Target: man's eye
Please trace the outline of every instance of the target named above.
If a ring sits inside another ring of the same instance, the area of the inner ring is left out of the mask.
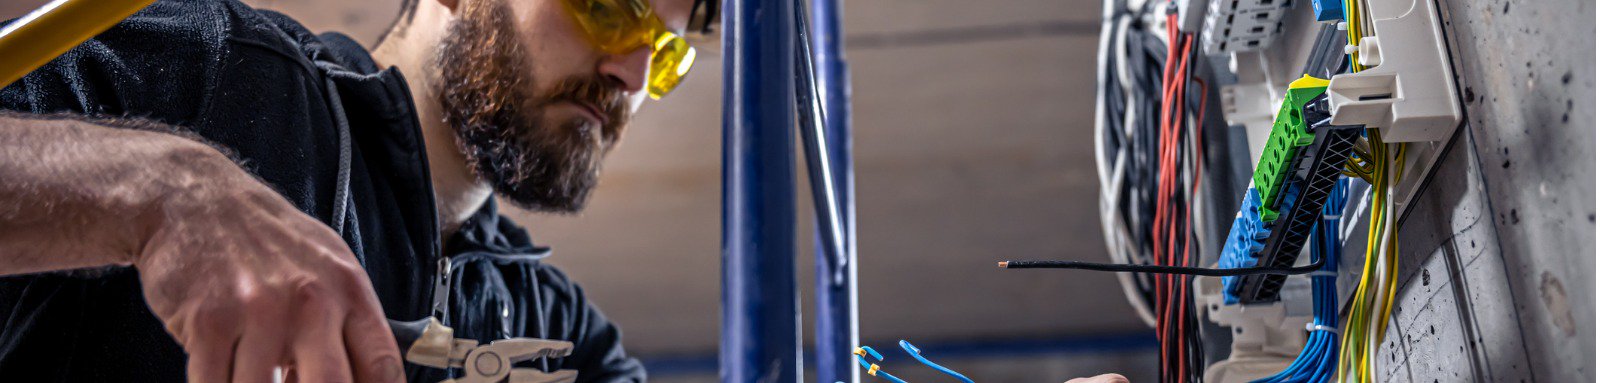
[[[603,21],[603,19],[614,18],[616,15],[616,8],[604,2],[589,2],[588,10],[585,12],[589,14],[589,18],[597,19],[597,21]]]
[[[615,20],[618,16],[618,8],[605,1],[589,1],[589,15],[599,21],[608,24],[615,23]]]
[[[590,11],[588,18],[591,25],[599,30],[594,32],[607,33],[617,33],[622,31],[629,23],[629,19],[621,12],[625,11],[611,3],[604,1],[593,1],[589,7]]]

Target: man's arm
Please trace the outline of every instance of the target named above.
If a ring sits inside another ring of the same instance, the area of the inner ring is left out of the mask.
[[[0,275],[129,264],[138,269],[147,303],[189,355],[189,381],[270,381],[274,368],[293,365],[292,374],[303,381],[399,382],[402,378],[399,354],[367,277],[342,240],[329,228],[301,212],[212,147],[176,135],[104,126],[138,124],[127,122],[93,122],[67,117],[29,117],[0,113]]]
[[[0,274],[17,274],[112,265],[132,265],[160,221],[163,198],[183,189],[193,192],[223,187],[217,179],[210,184],[195,182],[197,173],[218,171],[199,168],[214,165],[224,155],[198,142],[150,131],[107,128],[65,115],[36,117],[0,113],[0,184]],[[155,128],[154,124],[128,121],[113,124]]]

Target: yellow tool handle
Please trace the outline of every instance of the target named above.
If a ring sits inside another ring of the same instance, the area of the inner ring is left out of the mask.
[[[53,59],[149,5],[156,0],[54,0],[0,30],[0,87],[6,86]]]

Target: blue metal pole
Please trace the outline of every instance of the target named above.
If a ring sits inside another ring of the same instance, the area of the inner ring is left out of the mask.
[[[845,257],[844,283],[833,283],[829,266],[819,239],[816,279],[818,305],[816,367],[819,382],[830,383],[841,381],[855,383],[860,381],[860,371],[854,366],[851,352],[859,343],[857,278],[856,211],[854,197],[854,178],[851,152],[852,144],[850,120],[850,82],[848,69],[843,56],[843,34],[840,19],[840,0],[811,0],[810,37],[817,86],[820,90],[825,120],[828,156],[833,170],[835,192],[841,216]]]
[[[723,10],[724,86],[722,289],[722,335],[720,353],[721,382],[729,383],[770,382],[798,382],[800,362],[798,307],[795,270],[795,209],[794,124],[795,96],[793,84],[795,0],[728,0]]]

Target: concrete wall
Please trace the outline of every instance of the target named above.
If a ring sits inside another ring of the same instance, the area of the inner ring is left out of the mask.
[[[1398,307],[1384,347],[1387,381],[1594,381],[1595,203],[1595,7],[1590,1],[1515,1],[1463,0],[1440,1],[1468,119],[1402,225],[1402,288]]]

